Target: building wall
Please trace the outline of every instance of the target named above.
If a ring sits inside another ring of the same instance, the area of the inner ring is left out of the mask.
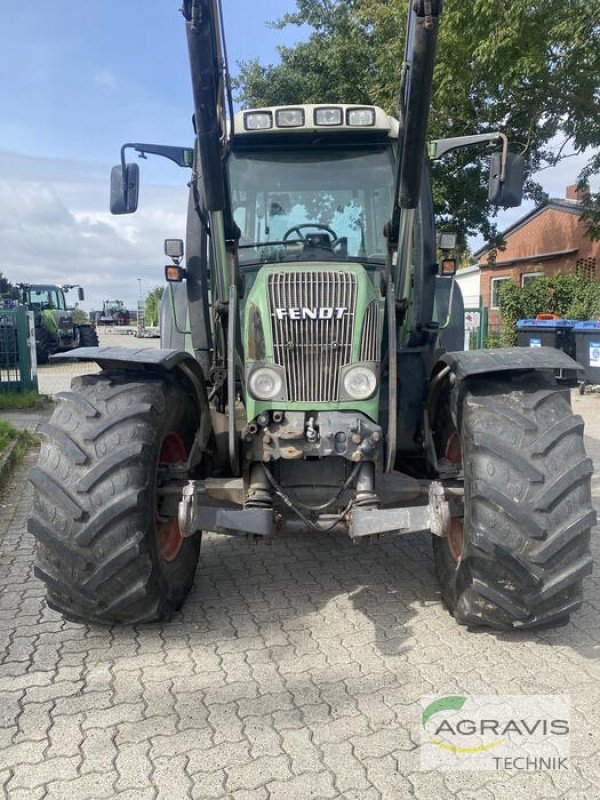
[[[586,227],[578,215],[565,210],[550,207],[543,210],[520,228],[507,236],[505,249],[496,252],[496,266],[488,266],[489,253],[483,253],[480,259],[481,275],[481,292],[484,304],[490,308],[489,321],[491,327],[497,327],[500,323],[500,316],[497,310],[492,309],[491,285],[494,278],[508,277],[517,285],[521,285],[522,275],[539,272],[549,277],[559,271],[574,270],[577,262],[586,259],[595,259],[596,267],[596,279],[600,278],[600,242],[593,242],[586,235]],[[576,252],[538,261],[535,256],[575,249]],[[515,263],[501,263],[524,258],[529,260]]]
[[[555,208],[547,208],[506,238],[506,249],[496,252],[496,261],[500,262],[547,253],[566,250],[572,248],[578,248],[577,258],[583,258],[591,256],[600,256],[600,243],[591,241],[586,235],[586,227],[577,214]],[[484,253],[480,260],[480,264],[488,264],[489,253]]]
[[[480,272],[479,268],[468,267],[468,268],[460,270],[456,273],[456,281],[461,290],[465,306],[468,307],[474,307],[479,306],[480,298]]]

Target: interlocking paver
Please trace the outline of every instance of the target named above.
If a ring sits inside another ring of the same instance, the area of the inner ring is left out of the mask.
[[[184,608],[169,625],[101,629],[68,623],[44,606],[42,586],[32,577],[33,544],[25,529],[32,494],[21,470],[2,502],[0,527],[0,786],[9,800],[70,800],[191,798],[225,800],[336,798],[343,800],[431,800],[600,799],[600,575],[586,579],[586,605],[565,628],[510,634],[473,634],[457,626],[440,604],[427,537],[394,538],[373,546],[353,547],[343,536],[282,535],[268,545],[206,534],[196,584]],[[428,693],[569,693],[572,701],[572,768],[568,773],[540,774],[425,773],[419,770],[419,698]],[[600,507],[600,397],[573,397],[574,410],[586,418],[589,454],[595,460],[594,499]],[[600,552],[596,530],[592,542],[596,559]]]
[[[47,789],[45,786],[41,786],[36,789],[21,789],[11,790],[10,796],[11,800],[44,800],[47,795]]]
[[[253,790],[265,785],[273,779],[286,780],[292,777],[289,766],[289,758],[285,755],[278,756],[262,756],[255,758],[247,764],[234,764],[224,770],[227,774],[226,783],[227,790],[232,793],[240,789]]]
[[[92,773],[80,776],[72,780],[50,782],[47,787],[48,794],[44,796],[44,800],[70,800],[75,796],[87,800],[101,800],[105,798],[112,799],[114,795],[114,775],[105,772],[103,773]]]
[[[149,751],[151,746],[149,741],[138,743],[119,745],[115,762],[116,788],[120,790],[143,788],[151,785],[150,776],[152,769],[152,763],[149,757]]]
[[[152,781],[157,793],[157,797],[171,797],[183,800],[190,797],[193,784],[192,780],[186,771],[188,759],[186,755],[181,755],[168,758],[157,758],[154,762],[154,771],[152,775]]]
[[[13,774],[8,784],[8,796],[15,789],[21,788],[26,789],[33,789],[52,780],[65,781],[70,781],[78,779],[81,760],[80,755],[71,758],[67,757],[48,759],[38,763],[19,763],[13,769]]]
[[[305,800],[305,798],[335,798],[340,796],[334,785],[332,774],[327,772],[316,773],[312,772],[292,779],[286,782],[274,781],[268,785],[270,800]]]
[[[112,774],[114,764],[118,751],[115,741],[116,732],[115,728],[109,727],[105,728],[96,728],[86,731],[80,749],[83,759],[81,770],[82,774],[95,772]]]

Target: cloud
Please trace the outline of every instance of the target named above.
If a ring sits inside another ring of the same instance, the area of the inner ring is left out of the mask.
[[[187,193],[184,180],[180,188],[148,185],[142,187],[140,209],[136,215],[113,217],[108,212],[108,172],[93,164],[45,159],[30,159],[20,154],[0,153],[0,269],[12,282],[80,283],[86,291],[85,308],[98,308],[106,297],[118,297],[131,307],[137,303],[140,277],[145,291],[163,282],[163,239],[184,236]]]

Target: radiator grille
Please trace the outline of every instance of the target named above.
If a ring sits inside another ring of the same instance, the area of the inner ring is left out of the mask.
[[[278,272],[269,276],[268,284],[275,362],[284,368],[287,380],[289,400],[293,402],[330,402],[338,399],[338,381],[341,367],[351,362],[356,307],[357,279],[354,273],[333,271]],[[290,316],[290,310],[301,317],[296,320]],[[331,308],[333,311],[330,318],[325,318]],[[322,318],[313,319],[308,315],[316,315]],[[337,309],[344,309],[342,315]]]
[[[377,362],[379,358],[378,312],[378,304],[374,302],[368,306],[363,323],[361,339],[360,360],[365,361]]]

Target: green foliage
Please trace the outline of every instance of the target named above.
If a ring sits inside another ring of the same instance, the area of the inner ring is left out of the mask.
[[[502,283],[499,289],[499,302],[502,321],[502,331],[501,338],[502,346],[511,346],[517,343],[516,322],[520,319],[531,319],[542,313],[552,313],[566,319],[583,320],[590,320],[598,318],[600,314],[600,282],[590,280],[573,272],[561,272],[551,277],[541,277],[528,282],[523,289],[508,281]]]
[[[0,272],[0,298],[11,298],[14,296],[15,288],[3,274],[4,273]]]
[[[554,151],[557,134],[576,151],[600,146],[600,26],[595,5],[587,0],[499,0],[474,0],[468,3],[447,3],[442,14],[429,134],[433,138],[502,130],[526,157],[529,173],[559,161],[564,150]],[[292,48],[279,48],[281,64],[264,66],[257,60],[241,64],[237,80],[238,98],[244,107],[312,102],[376,103],[393,115],[397,112],[407,3],[400,4],[395,0],[297,0],[297,12],[283,17],[274,26],[307,25],[313,30],[308,39]],[[443,165],[435,166],[437,218],[451,224],[459,232],[459,242],[464,245],[467,237],[480,231],[489,242],[498,235],[494,225],[487,220],[495,213],[487,201],[487,160],[484,151],[471,148],[448,156]],[[525,194],[539,202],[544,196],[540,186],[528,180]],[[597,154],[588,164],[587,175],[600,171],[600,158]],[[589,224],[600,233],[600,220],[590,212]]]
[[[145,299],[145,308],[144,312],[145,316],[145,324],[148,326],[157,326],[159,319],[159,311],[160,301],[164,292],[164,286],[156,286],[150,291],[148,293]]]
[[[500,348],[503,346],[502,337],[492,334],[486,338],[485,345],[485,349],[491,349]]]
[[[18,430],[12,427],[9,423],[4,420],[0,419],[0,457],[14,441],[16,444],[16,458],[19,459],[28,447],[36,443],[37,439],[31,434],[25,431]]]
[[[83,310],[78,307],[73,308],[73,321],[75,325],[81,324],[85,322],[89,321],[88,314]]]
[[[0,392],[0,410],[29,409],[38,407],[45,402],[45,398],[40,396],[37,391],[30,391],[28,392]]]

